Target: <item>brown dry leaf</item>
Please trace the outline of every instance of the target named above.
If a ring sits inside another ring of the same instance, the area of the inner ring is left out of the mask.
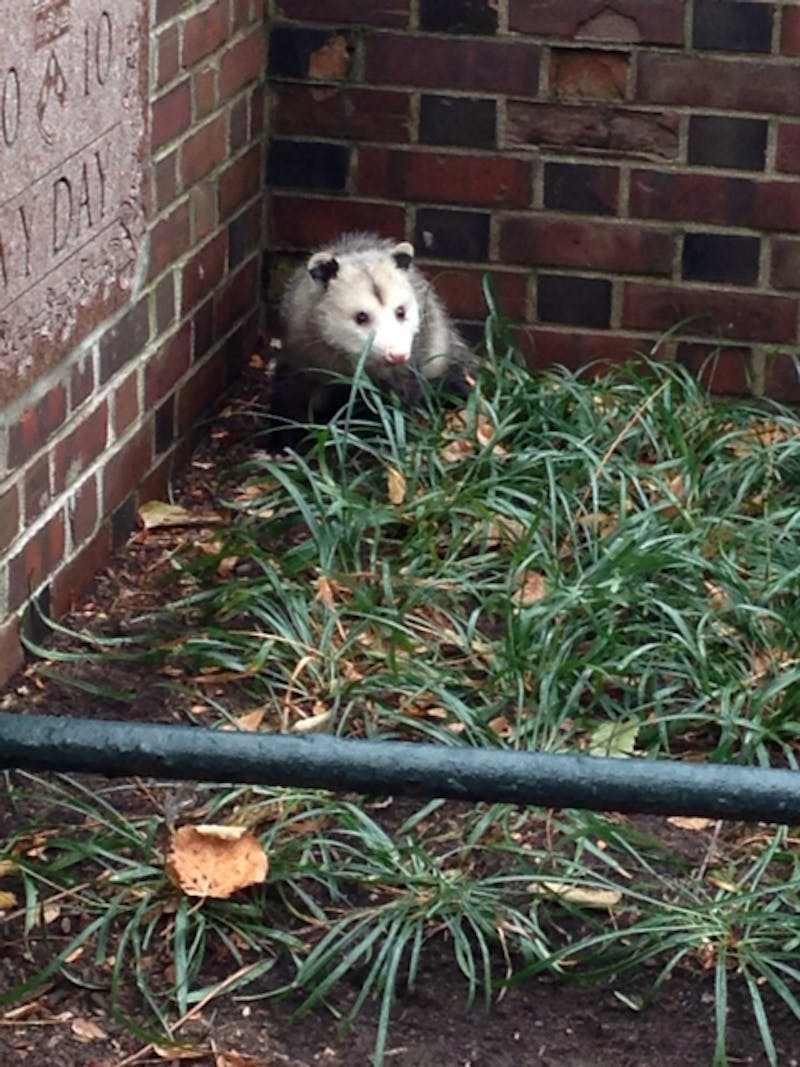
[[[336,610],[342,594],[345,588],[341,583],[324,575],[320,575],[313,583],[313,586],[316,591],[315,599],[319,600],[332,611]]]
[[[139,518],[146,530],[183,526],[214,525],[224,522],[222,516],[214,512],[194,513],[179,505],[175,505],[162,501],[155,500],[143,503],[140,507],[138,513]]]
[[[387,466],[387,487],[389,500],[393,505],[398,506],[404,503],[406,498],[406,480],[402,472],[393,466]]]
[[[276,1059],[276,1054],[271,1052],[269,1061],[254,1057],[234,1051],[222,1051],[215,1054],[215,1067],[277,1067],[278,1061],[288,1062],[288,1058],[284,1057],[283,1054],[278,1054],[280,1059]]]
[[[265,706],[261,706],[237,717],[234,723],[226,723],[220,728],[227,731],[238,730],[248,732],[254,732],[258,730],[262,723],[267,710]]]
[[[228,579],[232,576],[241,558],[237,556],[228,556],[221,559],[216,569],[216,573],[219,578]]]
[[[331,719],[332,713],[331,709],[327,709],[304,718],[299,719],[291,726],[290,733],[303,734],[317,732],[323,730],[327,725]]]
[[[98,1040],[107,1040],[108,1034],[93,1020],[78,1017],[71,1022],[71,1031],[78,1040],[87,1042]]]
[[[541,573],[533,571],[526,571],[522,573],[520,586],[513,595],[513,599],[522,606],[526,606],[542,600],[548,593],[544,577]]]
[[[18,873],[19,869],[18,864],[10,860],[0,860],[0,877],[4,877]]]
[[[458,439],[448,443],[444,448],[440,450],[440,458],[445,462],[451,463],[456,462],[468,455],[474,452],[474,444],[466,439]]]
[[[678,828],[690,831],[697,832],[705,830],[714,825],[714,820],[706,817],[673,816],[666,819],[668,823]]]
[[[18,902],[16,895],[10,891],[0,891],[0,911],[5,911],[16,907]]]
[[[203,1059],[208,1056],[210,1050],[195,1047],[174,1045],[170,1046],[163,1046],[153,1045],[153,1052],[160,1058],[166,1060],[179,1060],[186,1061]]]
[[[716,583],[706,580],[703,583],[711,607],[718,611],[728,610],[731,606],[731,601],[724,587]]]
[[[513,726],[505,715],[500,715],[491,720],[488,724],[491,731],[500,738],[509,738],[513,732]]]
[[[527,527],[519,520],[505,516],[498,516],[486,524],[486,542],[487,548],[502,547],[514,547],[523,539],[527,532]]]
[[[551,894],[571,903],[586,907],[604,910],[612,908],[620,903],[622,899],[622,892],[618,890],[611,890],[580,886],[558,881],[544,881],[540,883],[535,883],[529,887],[531,892],[538,895],[545,894]]]
[[[244,827],[207,824],[194,826],[188,825],[178,828],[171,836],[170,849],[165,865],[166,872],[173,881],[187,896],[223,899],[248,886],[265,882],[268,870],[268,859],[263,847],[254,835]]]

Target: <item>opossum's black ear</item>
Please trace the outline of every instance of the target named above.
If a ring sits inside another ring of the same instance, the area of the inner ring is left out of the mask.
[[[397,267],[403,270],[408,270],[414,257],[414,247],[408,242],[401,242],[394,246],[392,250],[392,255]]]
[[[313,279],[325,286],[338,274],[339,265],[335,257],[328,252],[323,251],[313,254],[308,262],[308,272]]]

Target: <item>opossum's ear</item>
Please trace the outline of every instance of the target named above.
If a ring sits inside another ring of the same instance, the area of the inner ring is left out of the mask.
[[[314,280],[325,286],[337,275],[339,267],[338,260],[329,252],[318,252],[311,256],[308,262],[307,268],[310,275]]]
[[[397,267],[403,270],[408,270],[414,257],[414,247],[408,242],[401,242],[394,246],[392,250],[392,255]]]

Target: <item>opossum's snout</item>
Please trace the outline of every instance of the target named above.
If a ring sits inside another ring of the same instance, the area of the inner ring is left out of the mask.
[[[411,352],[409,348],[408,350],[388,350],[383,353],[385,361],[390,364],[400,364],[408,362],[411,356]]]

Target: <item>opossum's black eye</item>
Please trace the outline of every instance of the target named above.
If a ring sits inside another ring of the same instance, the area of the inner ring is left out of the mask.
[[[399,321],[404,321],[406,317],[406,309],[403,305],[396,308],[395,313],[396,319]]]
[[[368,324],[370,320],[370,317],[368,313],[364,311],[358,311],[354,316],[354,320],[356,324],[362,326]]]

